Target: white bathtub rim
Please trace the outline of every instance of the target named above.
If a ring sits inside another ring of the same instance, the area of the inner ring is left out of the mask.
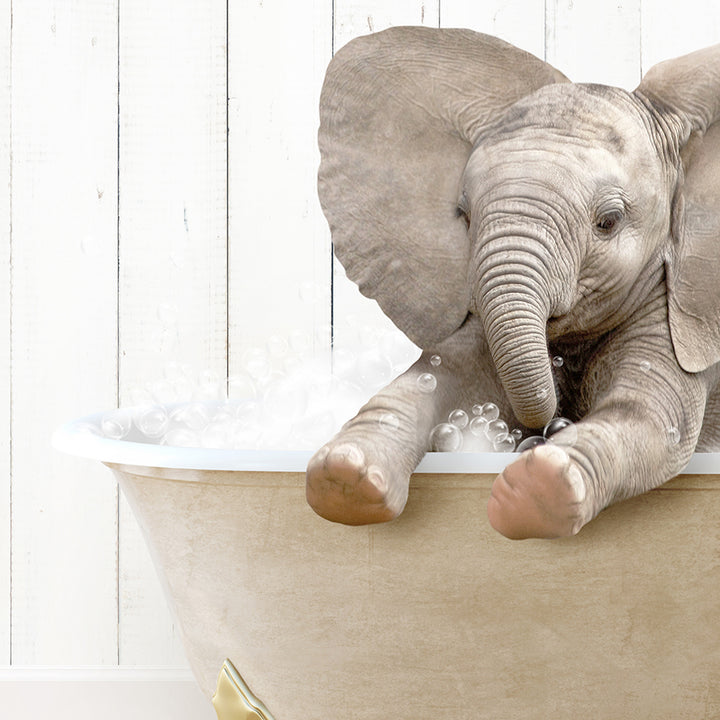
[[[113,464],[176,469],[224,471],[304,472],[314,450],[238,450],[206,448],[175,447],[107,438],[87,432],[88,424],[98,425],[104,413],[96,413],[65,423],[52,434],[52,446],[57,450],[71,455]],[[416,473],[462,474],[499,473],[516,457],[515,453],[434,453],[427,453],[416,468]],[[720,453],[695,453],[681,474],[720,474]]]

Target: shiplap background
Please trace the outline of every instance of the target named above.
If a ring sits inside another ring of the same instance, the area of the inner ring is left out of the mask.
[[[50,432],[64,420],[126,402],[136,384],[161,377],[167,362],[178,361],[223,375],[234,372],[241,352],[275,334],[307,333],[318,349],[329,346],[331,276],[334,272],[332,307],[337,344],[353,342],[348,328],[389,326],[373,304],[362,299],[331,260],[329,236],[315,196],[317,103],[324,70],[333,52],[354,36],[400,24],[471,28],[499,36],[551,62],[573,79],[634,87],[652,63],[720,41],[720,3],[711,0],[347,0],[0,0],[0,555],[0,664],[12,667],[185,667],[185,659],[136,524],[106,469],[96,464],[60,455],[49,448]],[[302,282],[320,289],[316,302],[299,301]]]

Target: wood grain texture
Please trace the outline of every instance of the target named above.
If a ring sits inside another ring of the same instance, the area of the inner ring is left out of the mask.
[[[12,83],[12,465],[13,476],[12,501],[12,661],[17,664],[105,664],[117,660],[116,540],[117,503],[116,489],[101,469],[49,450],[49,434],[66,418],[113,406],[116,400],[117,314],[116,190],[117,112],[116,9],[114,3],[81,4],[55,3],[13,4]]]
[[[120,35],[119,276],[120,401],[133,403],[137,388],[157,389],[171,362],[190,366],[194,377],[207,370],[221,380],[226,374],[227,319],[226,222],[226,29],[224,0],[200,4],[130,0],[120,4],[119,31]],[[124,664],[184,664],[184,659],[143,541],[135,521],[123,499],[120,514],[120,662]]]
[[[641,0],[601,0],[591,3],[582,3],[571,0],[549,0],[546,4],[546,60],[575,82],[592,82],[632,89],[638,84],[640,77],[640,60],[641,56],[640,39]]]
[[[330,234],[322,216],[316,194],[316,175],[320,157],[317,149],[318,101],[324,70],[331,57],[331,5],[324,0],[300,3],[231,2],[229,18],[230,53],[229,58],[229,262],[230,284],[229,323],[231,372],[242,371],[244,353],[255,348],[264,349],[268,338],[277,336],[297,347],[316,346],[317,352],[327,353],[330,340]]]

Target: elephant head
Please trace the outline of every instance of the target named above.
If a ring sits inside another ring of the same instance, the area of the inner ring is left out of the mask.
[[[495,365],[518,420],[530,427],[542,427],[556,412],[548,340],[596,338],[629,319],[653,287],[666,281],[671,332],[678,363],[689,372],[699,372],[720,359],[720,258],[716,248],[720,233],[720,122],[720,49],[713,48],[652,68],[634,93],[606,86],[574,84],[544,62],[500,40],[466,30],[436,30],[409,27],[392,29],[353,40],[336,55],[328,70],[321,98],[319,195],[332,232],[335,253],[363,294],[376,299],[385,313],[417,344],[426,349],[453,333],[471,312],[481,318]]]

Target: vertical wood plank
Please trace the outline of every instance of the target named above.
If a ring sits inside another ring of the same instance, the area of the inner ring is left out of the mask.
[[[348,279],[341,264],[334,259],[333,268],[333,279],[334,351],[352,354],[356,356],[383,335],[400,338],[412,347],[405,337],[384,314],[375,301],[362,296],[355,283]],[[336,0],[334,18],[334,46],[336,51],[354,37],[380,31],[388,27],[403,25],[423,25],[437,28],[440,20],[440,8],[438,2],[426,2],[419,0],[403,0],[399,2],[387,3],[380,0]]]
[[[720,4],[712,0],[690,0],[680,3],[668,3],[661,0],[642,0],[642,67],[643,73],[647,72],[653,65],[661,61],[679,56],[720,42]]]
[[[546,37],[546,60],[575,82],[594,82],[626,88],[630,90],[637,86],[640,78],[640,0],[600,0],[590,3],[582,3],[571,0],[547,0]]]
[[[330,338],[330,234],[322,217],[316,192],[319,155],[317,147],[318,101],[324,70],[331,57],[332,3],[328,0],[300,2],[250,0],[229,5],[229,238],[231,372],[240,371],[244,353],[253,347],[264,348],[270,336],[277,336],[301,348],[314,343],[319,354],[328,351]]]
[[[11,0],[1,0],[0,5],[0,76],[3,80],[0,84],[0,337],[0,438],[0,665],[11,663],[11,628],[10,605],[11,581],[11,542],[10,525],[11,479],[10,443],[11,429],[11,347],[11,259],[10,255],[11,171],[10,159],[11,121],[10,75],[11,69]]]
[[[57,665],[114,664],[117,657],[116,528],[117,510],[116,490],[103,467],[58,454],[48,448],[52,429],[69,418],[114,404],[116,396],[116,342],[117,260],[116,247],[117,63],[115,3],[13,2],[12,83],[12,472],[12,567],[13,663]]]
[[[171,363],[188,364],[196,374],[207,371],[222,379],[226,375],[227,313],[226,237],[227,233],[226,169],[226,0],[197,3],[179,3],[168,0],[148,3],[143,0],[123,0],[120,5],[120,351],[120,396],[124,404],[135,401],[134,389],[158,383]],[[145,545],[127,504],[122,499],[120,517],[120,663],[125,664],[185,665],[185,659]]]
[[[461,27],[496,36],[543,59],[545,51],[545,0],[490,0],[480,3],[468,3],[461,0],[441,0],[440,15],[442,27]]]

